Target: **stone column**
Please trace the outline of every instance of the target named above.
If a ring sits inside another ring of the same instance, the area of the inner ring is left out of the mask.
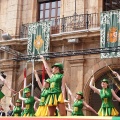
[[[78,91],[82,91],[83,89],[84,82],[83,79],[83,65],[84,59],[82,58],[80,59],[75,59],[69,60],[71,71],[70,84],[70,88],[73,94],[74,94]]]

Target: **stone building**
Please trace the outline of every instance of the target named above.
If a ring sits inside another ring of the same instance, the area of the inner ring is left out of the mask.
[[[71,90],[74,96],[77,91],[84,91],[84,97],[87,103],[91,105],[95,110],[99,109],[101,102],[98,95],[91,91],[89,86],[90,79],[94,73],[96,83],[94,84],[100,88],[100,80],[106,76],[109,77],[115,77],[111,73],[110,69],[106,66],[106,62],[113,69],[120,72],[119,68],[120,68],[119,62],[120,62],[119,58],[103,59],[100,58],[100,53],[94,54],[89,49],[96,49],[100,48],[100,13],[104,10],[118,9],[120,5],[116,6],[115,1],[113,0],[109,0],[109,2],[106,0],[0,0],[0,62],[1,62],[0,66],[0,70],[5,72],[7,76],[7,82],[10,87],[18,91],[23,88],[23,83],[24,75],[23,71],[26,64],[25,60],[18,61],[12,59],[22,54],[27,55],[27,34],[28,24],[31,23],[40,21],[51,20],[50,48],[50,52],[63,52],[72,51],[69,55],[52,58],[51,57],[48,61],[50,65],[56,62],[63,62],[64,66],[64,71],[68,86]],[[7,111],[9,103],[9,99],[12,94],[10,90],[9,92],[7,88],[8,87],[4,86],[1,88],[5,96],[2,100],[1,103]],[[29,62],[27,65],[27,84],[31,83],[32,79],[32,64]],[[41,77],[42,66],[42,62],[35,62],[35,68],[38,72]],[[1,35],[5,33],[9,33],[13,39],[5,40],[3,39]],[[40,92],[35,82],[34,91],[36,95]],[[84,111],[86,115],[95,115],[88,111]],[[120,109],[117,101],[113,100],[114,104]],[[80,50],[85,50],[80,54],[75,52]],[[13,101],[17,99],[18,96],[13,97]],[[1,82],[1,86],[4,84]],[[87,50],[90,52],[85,52]]]

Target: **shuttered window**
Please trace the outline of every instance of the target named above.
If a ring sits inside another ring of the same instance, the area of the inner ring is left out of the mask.
[[[60,17],[60,11],[61,1],[59,0],[55,1],[47,2],[40,2],[39,4],[39,8],[38,6],[39,10],[39,16],[38,14],[39,17],[38,21],[44,21],[49,20],[56,19]]]
[[[103,0],[103,11],[107,11],[112,10],[120,9],[120,0]]]

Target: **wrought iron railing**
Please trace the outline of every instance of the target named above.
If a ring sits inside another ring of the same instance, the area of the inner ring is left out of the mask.
[[[63,32],[67,32],[79,30],[85,29],[94,28],[98,27],[100,23],[100,19],[99,21],[100,16],[99,13],[93,13],[91,14],[83,14],[77,15],[66,17],[61,18],[52,20],[50,21],[51,25],[51,34],[55,34]],[[20,37],[24,38],[28,36],[28,25],[30,24],[23,24],[21,28]]]

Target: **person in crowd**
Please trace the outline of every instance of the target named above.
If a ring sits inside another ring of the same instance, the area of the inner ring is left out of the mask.
[[[9,109],[7,113],[7,116],[12,116],[13,112],[13,107],[10,103],[9,108]]]
[[[21,109],[22,103],[22,101],[18,99],[17,101],[16,99],[16,105],[13,105],[12,100],[13,99],[10,99],[10,103],[13,108],[13,111],[12,116],[21,116],[22,108]]]
[[[2,106],[0,104],[0,116],[6,116],[5,112]]]
[[[34,116],[35,112],[34,109],[34,105],[35,101],[39,101],[39,99],[38,98],[34,96],[35,97],[31,96],[31,92],[29,88],[25,88],[24,91],[23,90],[22,88],[19,92],[19,99],[23,101],[24,101],[25,105],[25,107],[22,113],[22,116]],[[25,94],[25,98],[21,96],[21,91],[25,92],[23,93]]]
[[[70,107],[66,107],[66,110],[72,113],[72,114],[71,114],[72,116],[84,116],[84,114],[83,114],[83,107],[86,107],[89,110],[95,113],[97,115],[97,112],[83,100],[85,98],[83,97],[83,93],[82,92],[78,92],[76,93],[76,97],[75,98],[73,96],[71,96],[72,99],[74,98],[74,102],[73,105],[72,105],[73,109],[70,108]],[[71,94],[72,95],[72,94]]]
[[[45,106],[46,99],[48,95],[49,91],[49,84],[48,79],[46,80],[44,80],[44,84],[42,85],[40,81],[40,79],[35,69],[34,74],[35,72],[35,77],[40,89],[41,89],[41,92],[39,105],[38,109],[36,111],[35,116],[39,117],[40,116],[48,116],[48,108],[46,104]]]
[[[50,85],[48,97],[46,99],[46,105],[48,105],[49,115],[50,116],[54,116],[54,114],[56,110],[56,106],[58,107],[60,115],[62,116],[66,116],[66,112],[64,100],[65,98],[65,78],[63,74],[63,64],[59,63],[55,63],[52,67],[52,71],[47,62],[43,56],[40,56],[41,59],[43,63],[47,73],[50,79],[49,80]]]
[[[98,111],[98,115],[101,116],[118,116],[119,113],[118,112],[114,106],[112,102],[112,97],[113,97],[118,101],[120,102],[120,99],[116,94],[114,90],[109,88],[109,81],[105,78],[101,81],[101,85],[102,89],[99,89],[94,86],[94,75],[91,79],[91,80],[89,85],[92,90],[96,92],[95,93],[99,94],[102,101],[102,104],[100,110]]]

